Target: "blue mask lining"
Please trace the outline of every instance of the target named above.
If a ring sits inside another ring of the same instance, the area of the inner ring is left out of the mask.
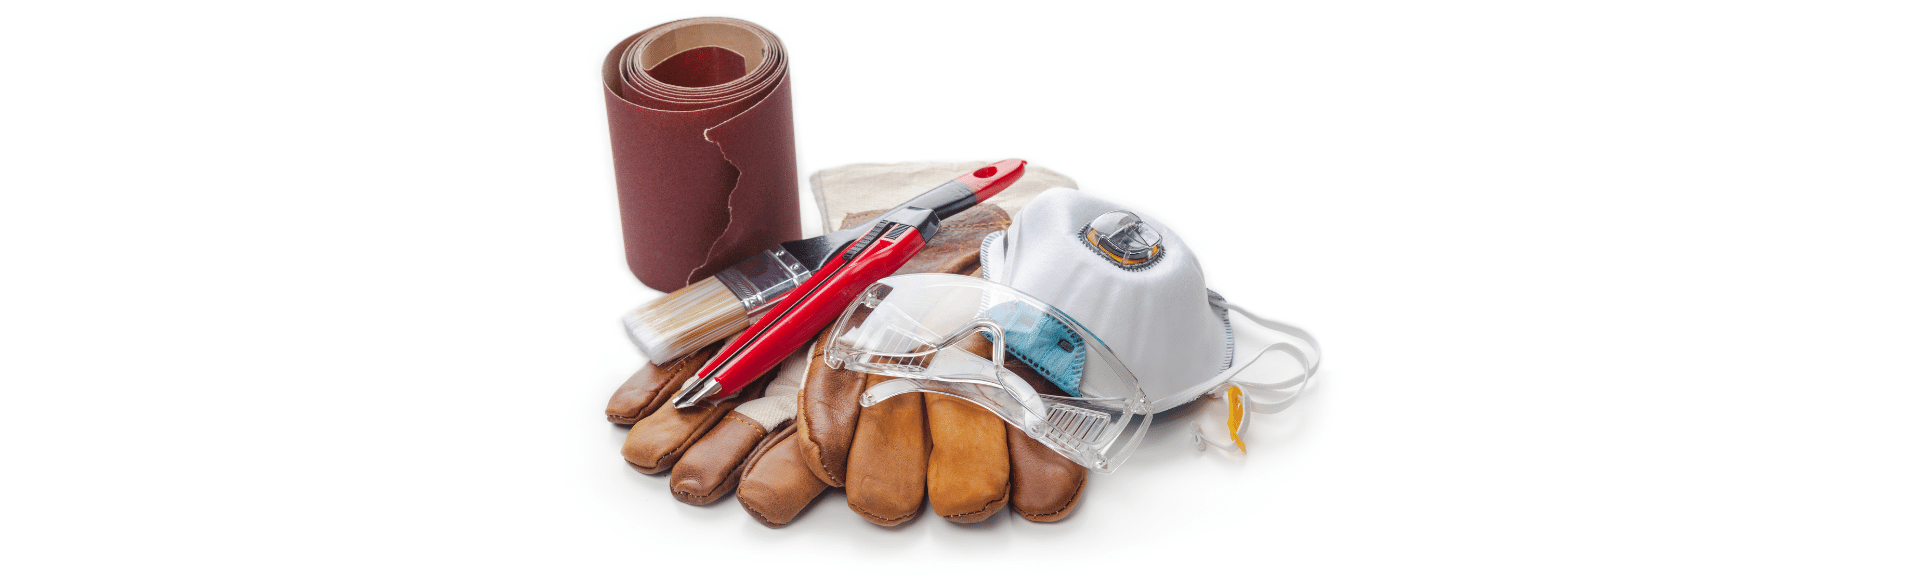
[[[995,306],[987,311],[985,315],[1005,329],[1007,336],[1003,343],[1004,349],[1033,368],[1059,388],[1075,397],[1081,396],[1080,382],[1086,359],[1086,347],[1082,338],[1053,317],[1027,304],[1016,302],[1007,302]],[[988,338],[993,339],[992,333],[987,331]]]

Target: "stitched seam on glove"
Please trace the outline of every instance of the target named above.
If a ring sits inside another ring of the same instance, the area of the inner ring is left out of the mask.
[[[911,513],[897,518],[889,518],[877,515],[870,512],[849,501],[848,507],[871,519],[892,523],[905,521],[916,516],[918,512]]]
[[[755,423],[745,420],[734,414],[729,413],[725,418],[742,424],[754,429],[757,432],[763,437],[768,433],[768,430]]]
[[[672,464],[665,459],[672,458],[676,463],[680,456],[692,443],[696,441],[710,429],[702,430],[697,428],[685,439],[672,449],[660,456],[661,463]],[[651,470],[654,467],[644,467]],[[634,463],[630,459],[628,463]]]
[[[646,404],[635,410],[635,414],[630,416],[609,414],[607,416],[609,422],[629,425],[636,422],[646,414],[648,410]],[[680,370],[690,361],[690,357],[682,357],[663,370],[666,375],[670,377],[677,375]],[[625,423],[621,422],[625,419]]]
[[[694,502],[686,502],[690,503],[698,502],[702,503],[709,498],[714,496],[713,492],[696,496],[689,493],[678,491],[673,491],[674,495],[694,500]]]
[[[786,525],[773,523],[770,519],[765,516],[763,512],[755,508],[748,499],[743,496],[740,499],[741,506],[752,515],[756,519],[766,525],[777,527]]]
[[[998,500],[992,501],[976,511],[963,513],[942,515],[942,517],[948,519],[965,517],[984,513],[992,511],[996,511],[1006,503],[1009,497],[1009,491],[1003,491],[1003,495]]]
[[[814,439],[810,423],[807,419],[808,414],[803,407],[796,415],[796,423],[808,426],[810,428],[798,430],[796,434],[805,434],[801,453],[808,456],[810,472],[815,464],[821,463],[817,453],[825,447],[818,441]],[[811,471],[831,487],[844,487],[844,483],[839,480],[825,470]],[[804,385],[796,395],[801,402],[806,400],[806,389]],[[824,357],[823,353],[814,358]]]
[[[1042,513],[1031,513],[1020,509],[1016,506],[1016,511],[1019,511],[1023,516],[1031,518],[1044,517],[1056,515],[1072,509],[1077,503],[1077,499],[1083,491],[1086,482],[1084,476],[1075,489],[1070,500],[1062,507],[1058,510],[1052,512]]]

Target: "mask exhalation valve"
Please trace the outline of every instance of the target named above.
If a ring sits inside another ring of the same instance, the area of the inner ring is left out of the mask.
[[[1095,249],[1108,260],[1121,267],[1131,269],[1148,267],[1162,253],[1161,235],[1138,216],[1128,211],[1118,210],[1103,214],[1088,223],[1083,232],[1083,239],[1091,249]]]

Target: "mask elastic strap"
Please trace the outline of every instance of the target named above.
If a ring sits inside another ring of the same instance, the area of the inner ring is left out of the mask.
[[[1241,381],[1225,383],[1213,391],[1215,395],[1230,384],[1238,384],[1244,387],[1272,393],[1288,390],[1296,386],[1304,386],[1319,369],[1321,348],[1317,340],[1306,330],[1290,324],[1261,317],[1223,299],[1210,297],[1211,303],[1237,313],[1261,326],[1298,339],[1312,349],[1312,354],[1289,342],[1280,342],[1267,346],[1253,356],[1246,365],[1250,366],[1268,352],[1280,351],[1295,359],[1301,366],[1303,373],[1299,376],[1282,381],[1270,383],[1262,383]],[[1280,402],[1271,402],[1259,406],[1270,407]],[[1269,411],[1256,410],[1256,412],[1276,412],[1280,409]]]
[[[1316,368],[1309,365],[1307,356],[1301,349],[1291,344],[1281,343],[1270,346],[1260,353],[1280,351],[1295,359],[1307,372],[1299,377],[1278,382],[1230,381],[1226,386],[1230,387],[1236,385],[1249,393],[1245,404],[1251,412],[1265,414],[1277,413],[1292,405],[1304,391],[1304,387]],[[1261,401],[1251,398],[1252,393],[1281,396],[1279,400]]]
[[[1255,315],[1223,299],[1209,299],[1213,304],[1229,309],[1264,327],[1301,340],[1313,350],[1312,356],[1298,346],[1288,342],[1280,342],[1265,347],[1250,359],[1246,366],[1251,366],[1267,353],[1277,351],[1287,354],[1301,365],[1303,372],[1300,376],[1277,382],[1232,381],[1231,377],[1209,394],[1228,397],[1228,423],[1233,441],[1224,442],[1205,435],[1198,420],[1193,425],[1192,432],[1197,448],[1204,450],[1209,445],[1229,451],[1245,452],[1240,436],[1244,434],[1251,413],[1272,414],[1289,408],[1297,401],[1319,366],[1320,345],[1312,335],[1299,327]],[[1254,398],[1253,393],[1281,396],[1278,400],[1261,401]]]

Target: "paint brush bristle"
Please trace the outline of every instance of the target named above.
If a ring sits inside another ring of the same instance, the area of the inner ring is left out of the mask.
[[[748,311],[739,298],[717,279],[707,278],[654,300],[623,316],[622,320],[630,338],[654,365],[662,365],[745,329],[748,325]]]

